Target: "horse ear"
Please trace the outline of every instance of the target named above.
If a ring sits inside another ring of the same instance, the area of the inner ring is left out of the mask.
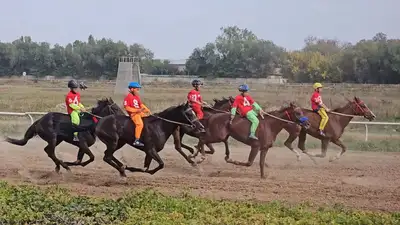
[[[112,98],[110,96],[109,101],[112,105],[114,102]]]
[[[216,104],[218,100],[215,98],[213,100]]]
[[[355,102],[359,102],[361,100],[356,96],[354,96],[354,100]]]

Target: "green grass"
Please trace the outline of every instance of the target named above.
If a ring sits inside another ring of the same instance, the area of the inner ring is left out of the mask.
[[[100,198],[76,196],[71,195],[66,190],[56,187],[52,187],[41,190],[31,186],[13,186],[5,182],[0,182],[0,224],[161,224],[242,224],[372,224],[376,225],[381,224],[389,225],[400,223],[400,213],[371,212],[348,209],[338,205],[330,208],[316,207],[310,204],[305,204],[294,206],[279,202],[261,203],[242,201],[212,200],[195,197],[183,194],[177,197],[169,197],[150,190],[128,193],[123,197],[115,200]]]

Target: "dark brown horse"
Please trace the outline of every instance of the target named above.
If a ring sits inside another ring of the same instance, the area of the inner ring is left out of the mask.
[[[47,154],[53,161],[56,164],[55,171],[60,172],[60,165],[68,171],[70,171],[69,166],[77,166],[75,165],[85,166],[94,161],[94,156],[90,150],[89,147],[93,145],[96,141],[95,130],[97,118],[109,115],[124,115],[123,111],[115,104],[111,98],[107,99],[98,100],[96,107],[92,108],[91,113],[81,113],[81,124],[77,127],[73,126],[70,116],[66,114],[57,112],[50,112],[45,115],[33,123],[27,130],[23,139],[20,140],[7,137],[5,140],[10,143],[16,145],[23,146],[27,144],[28,140],[37,135],[49,144],[44,149]],[[79,147],[78,158],[77,162],[64,162],[56,157],[55,152],[55,147],[64,141],[78,147]],[[73,132],[78,131],[79,142],[73,140]],[[86,162],[81,162],[85,153],[90,157]]]
[[[377,117],[374,114],[361,99],[355,96],[352,101],[348,100],[348,102],[345,106],[335,109],[331,112],[328,112],[329,120],[325,129],[326,136],[324,137],[317,132],[321,118],[318,114],[308,109],[303,109],[303,111],[308,118],[311,125],[311,127],[306,130],[296,125],[288,124],[283,128],[289,132],[289,136],[284,145],[296,153],[299,161],[300,160],[300,156],[297,151],[293,149],[292,144],[295,139],[299,136],[298,147],[307,155],[324,158],[326,154],[329,143],[331,142],[340,147],[341,147],[341,152],[329,161],[333,161],[340,158],[346,151],[346,147],[340,140],[345,128],[355,116],[361,116],[371,121]],[[313,155],[308,153],[305,147],[306,133],[316,138],[321,140],[321,154]]]
[[[255,135],[260,139],[258,140],[249,139],[250,123],[247,119],[237,115],[234,119],[232,124],[230,126],[230,114],[215,114],[210,116],[206,129],[206,133],[199,139],[199,148],[202,154],[202,157],[205,158],[204,148],[204,144],[209,143],[219,143],[227,140],[231,136],[235,139],[247,145],[251,146],[251,151],[247,162],[239,162],[230,159],[229,151],[226,151],[225,162],[243,166],[250,166],[252,165],[259,150],[261,151],[260,156],[260,168],[261,178],[265,178],[264,170],[265,164],[265,160],[268,149],[272,147],[273,143],[276,139],[277,135],[284,127],[288,123],[296,123],[307,129],[309,125],[308,120],[304,115],[300,107],[297,107],[293,102],[288,107],[284,107],[277,111],[267,112],[265,119],[259,116],[260,122]],[[193,155],[196,156],[198,152]]]
[[[200,132],[205,130],[202,124],[201,124],[190,106],[186,103],[177,106],[171,107],[159,113],[143,118],[144,127],[141,139],[145,146],[133,146],[135,125],[128,116],[115,116],[113,115],[105,117],[100,121],[96,127],[96,135],[107,147],[104,153],[104,161],[119,171],[122,177],[126,177],[125,169],[134,172],[143,172],[153,174],[164,167],[164,163],[158,154],[164,147],[165,143],[178,126],[186,126],[197,129]],[[126,144],[128,144],[146,153],[144,165],[145,169],[125,166],[117,159],[113,155],[116,151]],[[153,158],[159,165],[154,169],[150,170],[149,167]]]
[[[188,127],[184,126],[180,126],[173,134],[175,148],[191,165],[196,165],[196,163],[182,151],[182,147],[190,151],[191,155],[194,153],[194,149],[182,143],[183,137],[186,134],[192,137],[199,138],[199,133]],[[207,121],[210,115],[221,113],[228,113],[234,100],[232,96],[228,97],[230,98],[225,98],[225,97],[220,100],[214,99],[214,105],[210,107],[203,107],[204,114],[204,118],[200,122],[205,126],[207,125]],[[207,143],[206,145],[211,151],[205,151],[206,154],[213,154],[215,151],[211,143]],[[224,143],[226,148],[228,148],[228,143],[226,140]]]

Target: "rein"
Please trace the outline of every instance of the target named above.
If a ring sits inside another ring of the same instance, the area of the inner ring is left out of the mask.
[[[278,117],[273,115],[266,112],[261,113],[264,115],[266,115],[275,119],[285,122],[292,124],[295,124],[295,122],[284,119]]]
[[[174,121],[163,118],[153,114],[150,114],[150,116],[152,116],[164,121],[175,124],[189,127],[193,127],[193,125],[191,125],[184,123]]]

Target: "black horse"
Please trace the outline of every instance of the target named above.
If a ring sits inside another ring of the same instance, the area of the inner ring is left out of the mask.
[[[78,165],[85,166],[94,161],[94,156],[90,150],[89,147],[93,145],[96,141],[95,132],[95,128],[97,124],[97,121],[101,121],[101,117],[112,115],[124,115],[123,111],[115,104],[111,98],[107,99],[98,100],[97,106],[91,109],[91,113],[80,113],[81,121],[79,126],[72,125],[70,116],[66,114],[57,112],[50,112],[45,115],[33,123],[27,130],[23,139],[20,140],[7,137],[5,140],[10,143],[16,145],[23,146],[27,144],[28,140],[38,135],[49,144],[44,149],[47,154],[53,161],[56,165],[55,169],[56,173],[60,171],[60,165],[68,171],[70,171],[69,166],[74,166]],[[55,152],[55,147],[64,141],[73,145],[79,147],[78,158],[77,162],[64,162],[56,157]],[[73,141],[73,132],[78,132],[79,141]],[[90,157],[86,162],[81,162],[85,153]]]
[[[175,148],[186,160],[186,161],[193,165],[197,164],[193,160],[182,151],[182,147],[186,149],[192,154],[194,154],[194,149],[182,143],[183,136],[186,134],[192,137],[199,138],[201,133],[195,131],[195,130],[185,126],[181,126],[173,133],[174,143]],[[232,96],[228,98],[223,97],[221,100],[213,99],[215,104],[211,107],[203,107],[204,114],[204,118],[200,121],[203,125],[203,126],[207,127],[208,116],[218,113],[230,113],[231,105],[233,104],[234,100]],[[208,154],[214,154],[215,150],[210,142],[205,145],[211,150],[205,152]],[[226,148],[228,148],[228,141],[224,142]],[[195,147],[197,148],[197,144]]]
[[[187,103],[171,107],[159,113],[143,118],[144,126],[143,132],[141,136],[141,140],[144,144],[144,146],[133,146],[135,125],[128,116],[120,116],[112,115],[102,118],[96,127],[96,136],[107,146],[103,160],[110,165],[119,171],[122,177],[126,177],[125,169],[134,172],[143,172],[153,174],[164,167],[164,163],[158,154],[164,147],[165,143],[178,126],[186,126],[197,129],[199,131],[204,131],[204,127],[199,121],[191,107]],[[145,169],[125,166],[117,159],[113,155],[116,151],[126,144],[128,144],[146,153],[146,156],[144,162]],[[149,168],[152,158],[160,164],[155,169],[149,170]]]

